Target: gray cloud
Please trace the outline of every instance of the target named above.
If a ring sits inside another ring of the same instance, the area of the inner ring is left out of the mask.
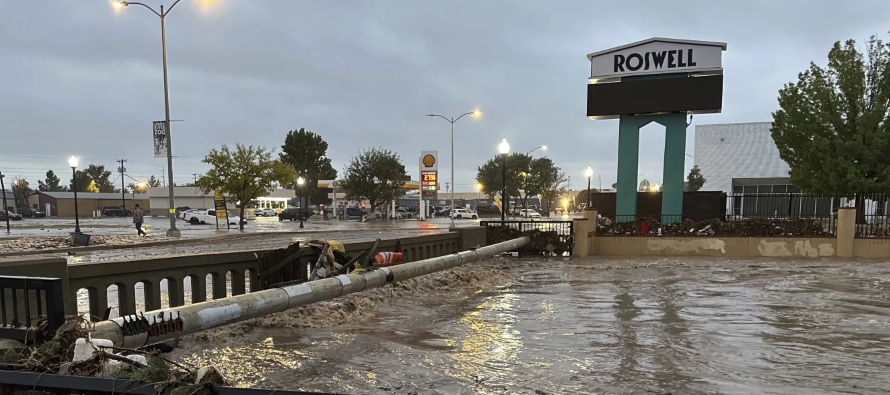
[[[591,121],[585,118],[587,53],[654,36],[728,42],[724,113],[695,117],[695,124],[770,120],[777,90],[813,61],[822,62],[833,41],[886,33],[890,3],[881,0],[849,2],[775,1],[718,2],[693,0],[666,2],[646,0],[611,5],[571,0],[547,2],[493,0],[411,1],[406,0],[333,2],[273,0],[183,0],[167,19],[171,106],[173,125],[176,182],[185,182],[205,170],[200,160],[209,148],[238,142],[278,148],[288,130],[304,127],[321,134],[332,145],[329,154],[338,170],[360,149],[378,145],[398,151],[412,170],[420,150],[439,149],[443,179],[449,179],[450,131],[448,122],[423,116],[431,112],[453,117],[477,107],[485,112],[480,120],[465,118],[456,125],[457,190],[471,190],[477,165],[493,155],[501,138],[506,136],[516,150],[526,151],[545,143],[551,149],[546,153],[578,181],[587,165],[594,166],[606,187],[615,181],[618,121]],[[128,170],[140,177],[159,174],[165,160],[151,158],[150,122],[164,118],[159,22],[149,11],[135,6],[116,13],[105,1],[33,0],[25,2],[3,2],[2,10],[8,17],[0,27],[0,79],[0,114],[3,118],[0,171],[28,178],[34,185],[48,167],[66,175],[65,158],[73,153],[113,168],[118,157],[129,159]],[[651,126],[644,129],[640,168],[652,180],[660,179],[663,132]],[[687,145],[692,154],[691,127]]]

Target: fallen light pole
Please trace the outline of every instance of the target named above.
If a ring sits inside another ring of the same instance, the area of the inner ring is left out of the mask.
[[[338,297],[445,270],[518,249],[531,243],[527,236],[445,256],[381,268],[359,274],[349,274],[225,298],[216,300],[121,317],[96,323],[91,331],[92,339],[110,339],[116,347],[136,348],[159,343],[179,337],[246,320],[255,318]]]

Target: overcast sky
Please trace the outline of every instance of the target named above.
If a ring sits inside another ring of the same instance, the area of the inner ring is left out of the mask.
[[[694,124],[770,121],[778,89],[814,60],[823,64],[833,41],[853,38],[862,41],[874,33],[888,38],[890,0],[641,1],[620,2],[501,0],[376,0],[372,1],[246,0],[183,0],[166,19],[171,106],[172,127],[175,181],[183,184],[206,170],[200,159],[210,149],[225,144],[243,143],[279,149],[287,131],[303,127],[320,134],[331,145],[328,154],[338,172],[361,149],[378,145],[398,152],[416,179],[420,150],[439,150],[441,179],[449,179],[450,129],[444,119],[424,117],[430,112],[452,117],[477,108],[485,113],[479,120],[466,117],[456,124],[456,191],[472,191],[477,166],[497,152],[497,145],[504,136],[516,151],[527,151],[545,143],[550,150],[533,154],[549,156],[573,178],[573,188],[586,187],[583,171],[590,164],[596,171],[594,187],[616,182],[618,120],[592,121],[585,117],[588,53],[656,36],[729,43],[724,55],[725,87],[723,114],[695,116]],[[34,187],[48,168],[60,173],[65,184],[70,177],[65,159],[74,153],[87,162],[116,168],[115,159],[126,158],[129,175],[138,179],[161,175],[167,159],[153,159],[151,121],[164,119],[159,18],[137,5],[116,12],[107,0],[0,0],[0,80],[0,135],[0,172],[28,179]],[[664,128],[650,125],[642,130],[640,168],[653,183],[661,180]],[[694,132],[690,126],[686,153],[693,154]],[[162,1],[142,0],[156,8]]]

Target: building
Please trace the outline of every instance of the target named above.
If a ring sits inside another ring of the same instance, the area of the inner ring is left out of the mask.
[[[5,192],[6,202],[6,209],[13,211],[15,210],[14,203],[14,196],[12,191],[10,190],[6,190],[1,192]],[[2,201],[0,201],[0,205],[2,205]],[[1,200],[3,195],[0,195]]]
[[[770,132],[771,122],[756,122],[750,123],[695,125],[695,161],[707,181],[702,190],[721,191],[728,193],[800,193],[799,189],[791,184],[789,175],[790,169],[787,163],[782,160]]]
[[[99,211],[106,207],[119,207],[123,204],[127,209],[132,210],[137,203],[146,211],[150,211],[150,202],[147,194],[115,193],[100,193],[78,192],[77,196],[78,216],[83,217],[92,217],[94,212]],[[29,206],[38,208],[47,212],[47,216],[64,217],[75,217],[74,192],[52,192],[38,191],[28,198]]]
[[[727,204],[727,215],[737,218],[766,217],[776,218],[791,217],[830,217],[842,202],[840,198],[803,196],[799,188],[791,184],[789,165],[781,158],[770,131],[772,122],[755,122],[751,123],[697,125],[695,131],[695,161],[707,181],[702,190],[707,191],[722,191],[730,194]]]

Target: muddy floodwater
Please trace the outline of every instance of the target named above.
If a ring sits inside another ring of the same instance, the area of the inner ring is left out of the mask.
[[[178,357],[190,362],[214,363],[239,384],[272,389],[310,390],[352,394],[658,394],[886,394],[890,386],[890,262],[795,261],[676,259],[624,259],[524,260],[497,258],[476,266],[369,293],[357,295],[186,338]]]

